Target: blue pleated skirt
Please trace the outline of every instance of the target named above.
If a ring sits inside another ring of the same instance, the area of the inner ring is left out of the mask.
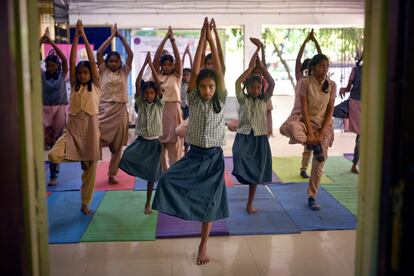
[[[207,222],[227,218],[229,215],[226,188],[224,180],[224,159],[222,149],[218,147],[206,149],[191,145],[190,149],[184,157],[174,164],[160,177],[157,190],[153,201],[152,208],[172,216],[178,217],[183,219]]]
[[[264,184],[272,181],[272,155],[267,135],[258,136],[254,136],[253,131],[248,135],[246,135],[237,133],[232,149],[233,157],[233,169],[232,173],[241,184]]]
[[[151,140],[147,140],[139,136],[133,143],[126,148],[120,161],[119,168],[128,174],[137,177],[139,177],[150,182],[156,182],[159,178],[161,174],[160,155],[161,157],[161,145],[158,139]]]

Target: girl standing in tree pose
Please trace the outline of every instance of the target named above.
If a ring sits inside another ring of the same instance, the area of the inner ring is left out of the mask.
[[[311,174],[309,179],[308,198],[308,206],[313,210],[319,210],[320,206],[316,201],[317,193],[320,185],[320,181],[323,174],[323,168],[324,162],[327,158],[328,148],[332,145],[334,137],[332,125],[332,116],[336,94],[336,84],[327,77],[329,66],[329,60],[324,54],[317,54],[311,60],[309,66],[311,72],[310,76],[302,81],[299,86],[299,90],[301,111],[301,118],[297,121],[291,121],[287,126],[287,132],[290,136],[290,143],[299,143],[313,150],[313,156]]]
[[[237,134],[233,146],[233,162],[234,166],[232,174],[237,178],[240,183],[249,185],[249,194],[246,209],[249,214],[253,214],[257,212],[253,205],[253,200],[256,192],[257,184],[263,184],[272,180],[272,156],[267,136],[268,132],[267,127],[267,101],[272,96],[274,88],[274,80],[256,54],[254,61],[250,63],[249,68],[236,80],[236,95],[240,106],[239,113],[239,124],[237,128]],[[267,89],[263,92],[262,76],[258,75],[252,75],[252,72],[257,65],[262,71],[267,83]],[[244,88],[241,87],[244,81]],[[243,92],[246,88],[247,93]]]
[[[111,152],[111,157],[108,174],[108,184],[117,184],[118,182],[115,177],[117,173],[122,152],[122,147],[127,144],[128,136],[128,114],[126,105],[128,102],[128,75],[131,70],[133,55],[132,51],[125,39],[118,30],[116,23],[112,29],[111,35],[101,46],[97,52],[97,58],[101,80],[100,79],[102,92],[99,108],[99,115],[102,146],[108,146]],[[122,64],[120,53],[111,51],[104,61],[103,56],[106,49],[115,37],[119,37],[127,52],[127,58],[125,64]]]
[[[138,177],[148,181],[147,186],[147,197],[144,214],[151,214],[151,207],[150,203],[152,194],[153,186],[160,176],[161,172],[160,158],[161,154],[161,145],[158,138],[162,135],[162,115],[164,104],[161,93],[159,81],[155,74],[155,81],[141,82],[145,67],[148,64],[152,71],[156,71],[152,63],[149,51],[142,67],[136,80],[136,94],[135,98],[139,113],[136,126],[136,133],[138,137],[133,143],[126,148],[120,162],[120,168],[128,174]]]
[[[175,130],[182,120],[182,115],[180,103],[180,90],[182,74],[182,66],[179,53],[171,26],[170,26],[165,37],[160,44],[155,54],[153,62],[154,68],[158,71],[152,75],[156,74],[161,83],[161,90],[163,94],[163,99],[165,103],[163,114],[163,135],[159,138],[162,145],[161,164],[163,171],[167,170],[169,166],[173,164],[182,157],[182,139],[176,135]],[[169,38],[173,49],[174,57],[168,54],[161,55],[165,44]],[[161,64],[161,72],[159,69]],[[169,162],[167,160],[167,153]]]
[[[100,85],[100,78],[94,58],[92,50],[85,34],[81,20],[77,20],[76,31],[71,50],[70,57],[70,73],[71,91],[69,107],[69,116],[65,132],[58,140],[49,153],[49,160],[55,163],[80,161],[83,172],[82,176],[81,199],[81,211],[86,215],[90,215],[91,211],[88,207],[92,199],[95,181],[97,163],[101,158],[100,136],[98,115],[99,111],[99,99],[101,94]],[[77,48],[80,36],[83,39],[88,57],[88,61],[81,61],[76,65]]]
[[[68,70],[67,60],[64,54],[50,38],[48,27],[40,40],[40,44],[45,43],[49,43],[57,54],[57,55],[48,55],[45,60],[46,67],[46,71],[42,72],[42,84],[43,106],[43,121],[45,144],[45,149],[47,150],[51,149],[58,139],[63,133],[66,123],[66,108],[68,101],[66,86],[66,81]],[[58,185],[59,164],[50,162],[49,166],[50,174],[50,179],[48,185],[53,186]]]
[[[198,44],[194,60],[193,68],[188,90],[188,99],[190,110],[188,131],[186,137],[186,142],[190,144],[190,149],[183,158],[170,167],[168,171],[160,177],[152,208],[167,214],[189,220],[201,221],[201,240],[198,251],[197,264],[201,265],[209,262],[207,251],[207,242],[212,226],[212,221],[228,217],[228,208],[224,178],[224,158],[222,148],[224,141],[224,134],[225,130],[223,108],[227,94],[224,83],[224,79],[217,50],[212,37],[207,18],[206,17],[201,31],[200,38],[201,43]],[[212,52],[214,71],[210,69],[200,69],[204,36],[210,45]]]
[[[306,46],[309,41],[313,41],[317,50],[318,54],[322,54],[321,49],[314,35],[313,28],[306,38],[301,47],[296,58],[295,75],[297,83],[295,90],[295,95],[294,106],[291,112],[291,114],[284,123],[280,126],[280,132],[281,134],[289,137],[289,134],[287,132],[287,126],[291,121],[295,121],[299,120],[301,114],[300,99],[299,91],[300,83],[308,76],[309,72],[309,65],[310,59],[305,59],[302,64],[301,60]],[[307,173],[307,169],[311,155],[312,151],[305,145],[302,155],[302,159],[300,171],[300,175],[304,178],[309,178],[309,175]]]

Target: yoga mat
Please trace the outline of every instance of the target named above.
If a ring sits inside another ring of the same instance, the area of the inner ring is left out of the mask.
[[[325,172],[335,181],[335,185],[323,185],[324,189],[328,192],[339,201],[343,205],[355,215],[357,215],[358,189],[359,189],[358,182],[358,175],[350,172],[352,164],[349,160],[341,156],[332,156],[326,161],[325,166]]]
[[[191,221],[178,218],[159,212],[158,217],[156,235],[157,238],[166,238],[189,237],[199,237],[201,234],[201,222],[197,221]],[[214,221],[210,235],[213,236],[218,236],[229,235],[229,230],[224,220],[217,220],[219,221]]]
[[[343,156],[347,159],[352,162],[354,157],[354,154],[352,153],[344,153]]]
[[[75,243],[79,243],[81,238],[92,218],[92,216],[87,216],[80,212],[81,202],[80,191],[69,191],[67,192],[52,193],[48,198],[48,213],[49,235],[49,243],[52,244]],[[90,208],[93,212],[96,210],[105,194],[105,192],[94,192],[93,199]]]
[[[308,183],[292,183],[289,185],[280,185],[276,184],[269,187],[272,192],[280,202],[280,203],[301,231],[324,230],[335,230],[356,229],[356,219],[354,215],[321,187],[319,190],[317,197],[317,202],[321,205],[321,209],[318,211],[311,210],[307,204],[308,193],[307,195]]]
[[[96,175],[95,188],[96,191],[105,190],[105,191],[112,190],[132,190],[134,186],[134,177],[127,174],[123,171],[119,169],[116,178],[118,181],[118,183],[114,185],[110,185],[108,182],[108,174],[109,162],[106,161],[98,163]]]
[[[308,180],[303,178],[299,175],[300,171],[302,157],[273,157],[273,162],[272,167],[274,171],[281,181],[279,181],[285,183],[298,182],[303,182]],[[322,176],[321,183],[327,184],[331,184],[333,183],[332,179],[328,178],[326,174]],[[310,176],[311,163],[310,161],[308,169],[308,173]]]
[[[352,175],[356,176],[357,175],[351,173],[350,171],[352,164],[352,162],[351,162],[343,156],[329,156],[324,165],[324,173],[328,176],[333,179],[335,176],[342,175]],[[352,180],[354,179],[353,177]]]
[[[247,213],[246,209],[249,187],[247,186],[240,186],[227,189],[227,194],[229,205],[230,217],[224,220],[229,230],[230,235],[246,235],[269,234],[278,234],[299,233],[300,231],[282,207],[277,199],[275,199],[265,186],[258,184],[253,206],[257,209],[257,213],[251,215]]]
[[[45,173],[45,179],[46,183],[47,191],[53,192],[68,191],[75,191],[75,190],[79,191],[82,184],[81,175],[82,175],[81,162],[65,162],[60,164],[60,172],[58,178],[58,184],[55,186],[48,186],[47,184],[49,181],[49,166]]]
[[[136,241],[155,240],[155,231],[157,216],[157,212],[153,210],[152,214],[148,215],[144,215],[144,207],[146,199],[146,193],[133,191],[108,191],[83,236],[81,242],[102,241]]]
[[[147,189],[147,181],[141,178],[137,177],[135,177],[135,181],[134,190],[137,191],[146,191]],[[156,190],[158,185],[158,181],[154,183],[153,190]]]
[[[141,178],[137,177],[135,179],[135,183],[134,190],[137,191],[146,191],[147,189],[147,181]],[[225,170],[225,176],[224,174],[225,179],[225,183],[227,187],[232,187],[234,184],[232,177],[232,175],[228,175],[230,174]],[[158,180],[154,185],[153,189],[156,190],[158,185]]]
[[[228,177],[229,175],[233,182],[233,185],[230,186],[237,185],[242,185],[237,179],[237,178],[232,175],[233,167],[233,157],[229,156],[231,157],[226,157],[224,158],[225,162],[225,170],[227,171]],[[277,183],[281,182],[281,181],[277,175],[273,172],[272,173],[272,182],[270,183]],[[228,184],[227,186],[229,186]]]

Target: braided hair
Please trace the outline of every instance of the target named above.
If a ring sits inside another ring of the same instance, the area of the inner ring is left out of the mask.
[[[249,87],[254,84],[253,83],[257,82],[261,84],[262,85],[262,89],[261,94],[258,98],[262,99],[264,96],[264,87],[263,83],[262,76],[255,74],[252,75],[251,74],[243,84],[242,92],[248,97],[252,97],[246,91],[248,87]]]

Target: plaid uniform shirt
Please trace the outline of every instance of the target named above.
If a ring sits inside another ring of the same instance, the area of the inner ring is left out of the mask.
[[[259,98],[250,97],[241,92],[235,94],[236,95],[240,106],[239,111],[239,118],[240,122],[237,128],[237,133],[249,135],[253,128],[254,136],[267,135],[267,97]]]
[[[146,137],[151,137],[162,136],[163,132],[162,129],[162,116],[164,104],[164,100],[157,100],[153,103],[149,104],[140,96],[135,97],[136,103],[139,109],[136,127],[136,132],[139,136]]]
[[[227,93],[228,92],[218,92],[221,106],[222,108],[221,112],[216,114],[214,111],[213,106],[211,101],[209,102],[202,100],[196,88],[190,93],[188,95],[188,100],[190,112],[189,120],[189,124],[186,137],[186,142],[193,145],[205,148],[224,146],[225,124],[223,111]]]

